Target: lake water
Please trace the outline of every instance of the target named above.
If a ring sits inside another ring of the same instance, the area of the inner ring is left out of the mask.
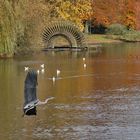
[[[0,60],[0,136],[0,140],[139,140],[140,136],[140,44],[107,44],[100,47],[100,51],[96,52],[90,48],[87,52],[52,51],[39,53],[34,56],[19,57],[17,58],[5,60]],[[23,112],[22,110],[24,99],[24,82],[27,72],[23,71],[26,65],[35,70],[40,69],[40,65],[44,63],[45,65],[45,72],[38,75],[38,85],[37,92],[39,100],[46,100],[44,99],[51,96],[55,97],[53,100],[49,101],[47,105],[39,106],[37,108],[37,116],[29,117],[28,116],[22,117]],[[57,68],[62,72],[57,76],[56,72]],[[52,82],[52,77],[56,77],[56,81]],[[87,67],[83,67],[85,63]]]

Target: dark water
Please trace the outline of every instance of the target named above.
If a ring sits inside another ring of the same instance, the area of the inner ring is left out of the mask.
[[[40,53],[35,56],[17,58],[9,60],[0,60],[0,136],[0,140],[139,140],[140,138],[140,44],[119,44],[115,45],[104,45],[108,47],[101,47],[100,52],[96,52],[91,49],[86,52],[69,52],[63,51]],[[23,91],[26,73],[23,67],[28,66],[37,70],[43,62],[45,65],[45,73],[40,73],[38,76],[38,98],[43,101],[47,97],[53,96],[55,99],[48,102],[48,104],[37,108],[38,114],[36,117],[22,117]],[[51,78],[56,75],[57,68],[61,71],[54,83]],[[82,57],[86,58],[85,62],[83,61]],[[84,68],[84,63],[88,66]]]

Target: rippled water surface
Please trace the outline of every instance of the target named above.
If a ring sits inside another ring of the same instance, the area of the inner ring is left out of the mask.
[[[91,49],[86,52],[73,52],[63,51],[39,53],[38,55],[5,60],[0,60],[0,117],[0,140],[76,140],[140,140],[140,44],[118,44],[116,45],[106,45],[100,48],[100,52],[96,52]],[[40,73],[38,76],[38,90],[37,88],[38,97],[41,101],[50,96],[56,97],[54,100],[49,101],[47,105],[37,107],[37,116],[33,117],[27,117],[29,116],[22,117],[22,108],[24,100],[23,98],[24,86],[24,81],[27,73],[23,70],[25,66],[35,69],[40,69],[40,65],[44,63],[45,65],[45,73]],[[57,76],[56,72],[57,68],[62,72]],[[52,77],[56,77],[56,81],[52,82]],[[87,67],[83,67],[85,63]],[[83,59],[85,57],[85,62]]]

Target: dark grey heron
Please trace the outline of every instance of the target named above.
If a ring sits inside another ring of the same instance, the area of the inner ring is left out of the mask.
[[[27,74],[25,81],[24,92],[24,99],[25,101],[23,107],[24,115],[36,115],[37,113],[36,106],[38,105],[42,105],[47,103],[48,101],[49,100],[55,98],[53,97],[47,98],[44,102],[40,101],[37,97],[37,86],[38,84],[37,79],[37,75],[36,71],[32,70],[30,70]]]

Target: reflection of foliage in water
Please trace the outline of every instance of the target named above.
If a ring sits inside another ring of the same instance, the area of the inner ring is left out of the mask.
[[[13,117],[16,111],[17,106],[16,105],[15,103],[18,101],[18,94],[20,94],[20,92],[18,88],[20,83],[18,77],[17,69],[15,63],[13,59],[8,59],[6,60],[0,60],[0,97],[1,95],[0,100],[0,119],[1,117],[0,121],[4,122],[2,123],[0,129],[1,133],[5,134],[8,132],[11,133],[12,131],[11,126],[9,124],[11,124],[11,122],[13,122],[15,117]],[[6,132],[6,133],[3,133],[3,131]],[[5,127],[8,126],[9,125],[9,127]]]
[[[11,100],[15,100],[17,98],[14,98],[18,95],[17,94],[19,94],[19,91],[17,91],[17,87],[19,84],[19,77],[18,79],[19,73],[16,71],[18,71],[17,66],[14,60],[13,59],[10,59],[6,60],[0,60],[0,75],[1,79],[0,84],[1,94],[4,98],[3,101],[5,101],[4,104],[8,103],[6,102],[11,102]],[[12,93],[16,93],[16,94],[12,94]]]

